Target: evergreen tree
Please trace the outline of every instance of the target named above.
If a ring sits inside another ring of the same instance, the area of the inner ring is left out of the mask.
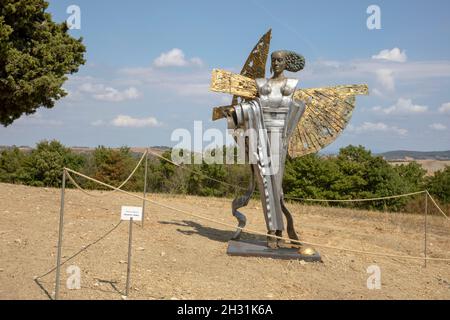
[[[50,14],[45,11],[48,6],[47,2],[43,0],[0,0],[0,124],[7,126],[24,114],[32,114],[40,107],[53,108],[55,101],[68,94],[61,87],[67,79],[66,74],[71,74],[77,72],[80,65],[85,63],[84,56],[85,48],[81,39],[74,39],[67,33],[68,28],[65,22],[60,24],[53,22]]]

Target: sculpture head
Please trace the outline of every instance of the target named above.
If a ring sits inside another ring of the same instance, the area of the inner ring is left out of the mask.
[[[271,57],[271,72],[273,72],[275,76],[280,75],[284,72],[283,71],[297,72],[303,69],[305,65],[305,61],[304,57],[292,51],[282,50],[272,52]]]

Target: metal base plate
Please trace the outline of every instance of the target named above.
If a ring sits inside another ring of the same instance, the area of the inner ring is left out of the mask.
[[[282,248],[272,249],[266,246],[266,242],[262,241],[252,240],[254,241],[248,240],[243,241],[229,240],[228,245],[227,254],[233,256],[259,257],[263,257],[276,259],[295,260],[303,260],[306,262],[321,262],[321,255],[317,252],[313,255],[303,255],[299,253],[297,248]]]

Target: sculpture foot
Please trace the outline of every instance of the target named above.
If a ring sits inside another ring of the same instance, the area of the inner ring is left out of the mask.
[[[274,237],[268,237],[268,244],[267,244],[271,249],[282,248],[299,248],[299,249],[303,247],[301,243],[298,239],[296,240],[290,239],[290,241],[282,239],[272,238]],[[279,231],[271,232],[269,230],[268,234],[273,234],[279,237],[283,237],[282,232],[283,231]]]
[[[267,238],[267,247],[269,247],[271,249],[277,249],[278,247],[278,240],[279,239],[269,236]],[[276,235],[276,232],[274,231],[270,231],[269,230],[268,235]]]
[[[285,240],[272,237],[268,236],[267,239],[267,246],[272,249],[285,248],[292,248],[292,246]],[[278,231],[269,231],[268,234],[270,235],[274,235],[278,237],[282,237],[282,231],[280,230],[276,230]]]
[[[279,238],[277,245],[278,244],[279,249],[280,248],[293,248],[293,245],[291,243],[284,240],[280,240]]]

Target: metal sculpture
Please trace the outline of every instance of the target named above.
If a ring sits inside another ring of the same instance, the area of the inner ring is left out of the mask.
[[[211,87],[212,91],[233,94],[232,105],[213,108],[213,121],[226,117],[229,129],[233,130],[236,141],[238,135],[246,136],[245,151],[250,162],[252,175],[247,192],[233,201],[232,206],[233,215],[237,218],[239,227],[232,239],[239,239],[243,228],[246,224],[246,218],[238,209],[246,206],[255,189],[255,179],[258,184],[268,232],[267,245],[272,250],[289,245],[275,237],[281,237],[284,229],[283,214],[286,220],[286,228],[291,244],[300,244],[298,235],[295,230],[292,216],[284,202],[282,183],[287,152],[293,158],[318,151],[334,141],[350,120],[355,104],[355,95],[368,94],[368,85],[350,85],[296,90],[298,80],[286,78],[284,71],[297,72],[303,69],[305,64],[304,57],[294,52],[285,50],[273,52],[271,56],[271,78],[265,79],[265,68],[270,45],[271,31],[270,29],[259,41],[250,54],[240,74],[236,74],[220,69],[213,69]],[[308,249],[304,253],[314,254],[314,250]]]

